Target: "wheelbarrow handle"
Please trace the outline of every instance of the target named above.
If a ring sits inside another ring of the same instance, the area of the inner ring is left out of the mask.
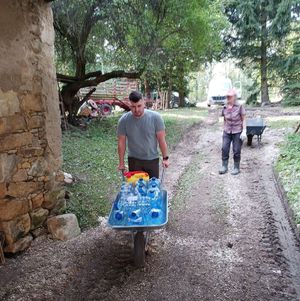
[[[164,166],[162,170],[161,181],[160,180],[161,184],[161,188],[163,186],[165,173],[166,168]]]
[[[125,177],[124,172],[125,174],[125,169],[121,169],[120,171],[121,173],[123,183],[124,181],[125,183]]]

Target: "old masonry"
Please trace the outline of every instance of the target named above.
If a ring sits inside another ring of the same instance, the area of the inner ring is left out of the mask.
[[[54,54],[54,35],[52,13],[49,1],[41,0],[0,0],[0,67],[0,211],[0,232],[4,233],[5,240],[4,247],[5,252],[14,253],[26,249],[34,238],[40,234],[49,217],[60,213],[65,207],[63,176],[61,170],[61,142],[60,119],[55,72],[53,60]]]

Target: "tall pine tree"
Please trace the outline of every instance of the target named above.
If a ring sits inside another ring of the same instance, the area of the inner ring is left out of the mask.
[[[285,83],[283,87],[283,101],[284,105],[300,105],[300,49],[300,42],[298,41],[293,44],[293,52],[286,60],[284,66]]]
[[[282,42],[290,29],[292,0],[227,0],[225,3],[225,12],[231,25],[229,32],[224,36],[225,44],[231,56],[239,60],[241,66],[247,68],[250,64],[255,66],[259,70],[260,78],[261,105],[270,103],[269,94],[268,74],[270,61],[280,47],[282,47]]]

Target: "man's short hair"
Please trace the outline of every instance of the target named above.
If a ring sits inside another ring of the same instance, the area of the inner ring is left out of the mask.
[[[141,93],[137,91],[134,91],[130,93],[129,96],[129,100],[135,103],[136,103],[142,99],[143,97]]]

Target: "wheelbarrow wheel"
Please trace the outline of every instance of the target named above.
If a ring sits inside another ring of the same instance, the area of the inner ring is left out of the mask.
[[[252,144],[253,135],[249,134],[251,135],[247,135],[247,145],[249,146],[253,145]]]
[[[139,231],[135,234],[134,239],[134,260],[135,266],[139,267],[143,267],[145,264],[145,240],[144,233],[141,231]]]

